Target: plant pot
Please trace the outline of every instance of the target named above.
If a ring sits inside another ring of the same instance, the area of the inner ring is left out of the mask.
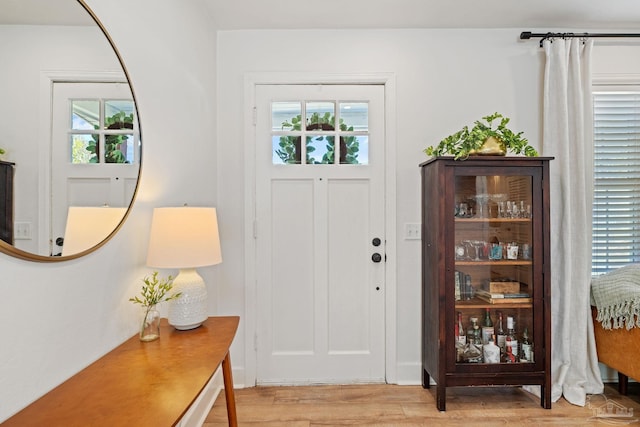
[[[140,327],[140,334],[139,336],[140,340],[146,342],[155,340],[160,337],[160,314],[157,309],[155,305],[151,306],[144,306],[143,309],[142,319]]]
[[[505,156],[507,151],[503,141],[497,138],[493,137],[488,137],[483,144],[479,149],[470,151],[469,155],[476,155],[499,156]]]

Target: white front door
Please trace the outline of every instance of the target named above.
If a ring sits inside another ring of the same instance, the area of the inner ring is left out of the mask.
[[[384,85],[256,85],[256,186],[257,360],[257,384],[385,382],[385,232]]]
[[[128,208],[134,196],[138,177],[140,156],[138,124],[132,94],[128,83],[86,82],[54,82],[53,88],[51,133],[52,137],[51,168],[49,241],[52,254],[58,254],[61,250],[58,237],[64,237],[69,206],[95,207],[104,206]]]

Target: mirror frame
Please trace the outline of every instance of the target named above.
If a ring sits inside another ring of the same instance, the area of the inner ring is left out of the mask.
[[[143,149],[141,144],[139,148],[139,158],[138,177],[131,201],[123,217],[114,230],[109,233],[102,241],[92,247],[77,253],[63,256],[43,255],[28,252],[17,248],[1,240],[0,241],[0,252],[23,260],[46,263],[61,262],[76,259],[95,251],[107,243],[120,229],[128,218],[134,204],[140,184],[140,180],[142,172]],[[140,144],[143,141],[138,104],[128,71],[115,44],[103,25],[91,9],[84,0],[76,0],[79,4],[89,14],[105,37],[113,50],[122,69],[130,88],[136,109],[135,112],[137,117],[139,138]]]

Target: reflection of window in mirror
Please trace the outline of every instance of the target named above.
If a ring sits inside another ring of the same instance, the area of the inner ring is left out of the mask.
[[[134,127],[135,109],[133,100],[80,99],[78,100],[70,100],[71,120],[71,162],[75,164],[98,163],[132,163],[136,161]]]

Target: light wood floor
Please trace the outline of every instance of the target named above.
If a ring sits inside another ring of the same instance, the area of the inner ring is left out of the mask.
[[[419,386],[373,385],[275,387],[257,387],[235,390],[239,426],[288,427],[344,426],[398,426],[402,427],[419,426],[495,426],[499,425],[522,426],[583,426],[640,424],[640,388],[634,383],[629,385],[628,396],[619,395],[614,386],[606,385],[604,395],[592,395],[585,407],[575,406],[562,399],[554,404],[551,410],[541,409],[538,398],[516,387],[468,387],[447,389],[447,411],[440,413],[435,405],[435,388],[426,390]],[[221,393],[204,423],[204,427],[219,427],[227,425],[227,418],[224,393]],[[633,411],[631,417],[612,419],[596,418],[596,409],[605,407],[608,401],[614,409],[618,407]]]

